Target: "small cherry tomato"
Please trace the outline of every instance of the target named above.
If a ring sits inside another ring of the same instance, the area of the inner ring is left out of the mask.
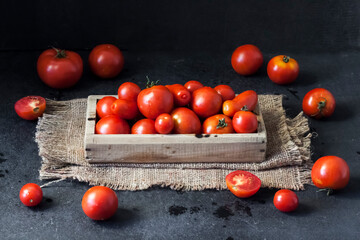
[[[43,97],[37,96],[29,96],[22,98],[16,102],[14,107],[16,112],[18,116],[26,120],[34,120],[41,116],[44,112],[46,108],[46,101]]]
[[[111,44],[101,44],[92,49],[89,55],[89,59],[88,59],[91,71],[96,75],[101,78],[112,78],[118,75],[122,71],[124,64],[124,58],[122,53],[119,48]]]
[[[261,180],[255,175],[249,172],[245,171],[238,170],[228,174],[225,179],[226,180],[226,184],[229,190],[236,196],[240,198],[247,198],[253,196],[260,189],[261,185]]]
[[[131,134],[157,134],[155,127],[155,123],[154,120],[148,119],[141,119],[134,124],[131,129]]]
[[[206,118],[218,113],[220,111],[222,103],[222,99],[221,95],[216,92],[213,88],[209,87],[203,87],[193,92],[191,102],[190,104],[191,108],[198,116],[202,118]]]
[[[164,113],[158,116],[155,121],[155,128],[158,133],[163,134],[167,134],[171,132],[173,130],[174,126],[174,122],[170,114]]]
[[[174,121],[174,128],[173,132],[176,134],[189,134],[193,133],[197,134],[201,134],[201,123],[197,115],[191,110],[187,108],[181,107],[180,108],[176,108],[171,114],[172,117]]]
[[[96,108],[96,112],[99,118],[102,118],[108,115],[112,115],[113,114],[111,108],[112,104],[116,101],[116,98],[111,96],[105,96],[97,102]]]
[[[204,87],[204,85],[198,81],[192,80],[188,81],[188,82],[184,84],[184,87],[188,89],[190,93],[192,93],[196,90],[200,88]]]
[[[137,84],[130,82],[126,82],[122,84],[121,84],[119,88],[118,89],[118,98],[130,101],[137,101],[137,97],[141,90],[141,89]]]
[[[203,124],[203,133],[208,134],[217,134],[234,133],[234,130],[232,126],[232,119],[222,114],[217,114],[206,119]]]
[[[298,76],[299,72],[299,66],[296,60],[285,55],[280,55],[275,57],[270,60],[267,66],[267,72],[269,77],[273,82],[281,85],[286,84],[293,83]]]
[[[319,119],[323,117],[328,117],[332,115],[335,109],[336,103],[335,99],[331,93],[327,90],[323,88],[316,88],[310,91],[304,96],[302,106],[304,113],[309,116],[314,118]]]
[[[297,195],[292,191],[287,189],[284,189],[277,191],[274,197],[273,202],[276,208],[282,212],[291,212],[297,209],[299,202]]]
[[[118,208],[118,199],[116,193],[111,189],[107,187],[103,186],[96,186],[89,189],[84,195],[82,199],[82,208],[85,214],[90,218],[94,220],[104,220],[108,219],[113,216],[116,212]]]
[[[246,44],[239,47],[233,52],[231,59],[231,63],[233,68],[238,74],[243,75],[249,75],[253,74],[258,71],[258,69],[262,66],[263,62],[263,56],[260,50],[255,46],[250,44]]]
[[[97,123],[95,127],[95,133],[98,134],[130,134],[130,128],[127,122],[119,117],[115,115],[109,115],[100,119]]]
[[[335,189],[340,189],[344,188],[348,184],[350,177],[350,173],[349,168],[345,160],[339,157],[335,156],[325,156],[318,159],[315,163],[312,168],[311,174],[312,180],[315,186],[319,188],[332,189],[337,190]]]
[[[32,183],[28,183],[23,186],[20,191],[20,199],[23,204],[29,207],[32,207],[37,205],[42,201],[43,195],[42,189],[36,184]]]
[[[120,118],[130,120],[136,117],[139,113],[137,105],[138,104],[134,101],[130,101],[122,99],[116,99],[111,106],[111,110],[113,114],[119,116]]]
[[[232,100],[227,100],[223,103],[222,108],[223,113],[229,117],[233,117],[235,113],[241,110],[244,110],[253,111],[256,107],[258,100],[258,96],[256,92],[252,90],[247,90],[238,95]]]
[[[230,86],[226,85],[219,85],[214,88],[214,90],[215,90],[221,95],[223,102],[227,100],[231,100],[235,98],[235,93],[233,89]]]
[[[239,111],[237,112],[236,112],[233,118],[232,122],[234,130],[238,133],[251,133],[256,132],[258,126],[258,122],[257,117],[254,113],[247,111]]]
[[[174,84],[172,85],[168,85],[164,86],[166,87],[170,90],[174,97],[174,105],[180,107],[188,105],[191,99],[191,94],[183,85],[179,84]]]

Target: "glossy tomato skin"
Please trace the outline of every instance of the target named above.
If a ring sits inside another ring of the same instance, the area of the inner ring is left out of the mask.
[[[131,134],[157,134],[155,127],[155,123],[154,120],[148,119],[141,119],[134,124],[131,129]]]
[[[318,159],[315,163],[312,168],[311,174],[312,180],[315,186],[319,188],[333,189],[335,190],[344,188],[348,184],[350,177],[350,173],[349,168],[345,160],[339,157],[335,156],[325,156]]]
[[[109,188],[104,186],[96,186],[89,189],[84,195],[82,199],[82,208],[85,214],[90,218],[94,220],[104,220],[108,219],[113,216],[116,212],[118,207],[118,200],[117,196],[115,192]]]
[[[191,105],[191,108],[198,116],[202,118],[206,118],[216,114],[220,111],[222,104],[222,99],[221,95],[216,92],[213,88],[209,87],[203,87],[193,92],[190,107]]]
[[[102,44],[97,46],[90,52],[88,61],[90,66],[91,71],[96,75],[101,78],[112,78],[118,75],[122,71],[124,64],[124,58],[122,53],[119,48],[111,44]]]
[[[192,93],[196,90],[205,86],[200,82],[195,80],[191,80],[187,82],[184,85],[185,89],[186,87],[190,93]]]
[[[251,75],[258,71],[258,69],[262,66],[263,62],[263,56],[259,48],[251,44],[247,44],[239,47],[233,52],[231,59],[231,63],[233,68],[238,74],[243,75]]]
[[[232,126],[232,122],[231,118],[230,118],[225,115],[221,114],[217,114],[206,119],[203,123],[203,130],[202,130],[204,134],[221,134],[234,133],[234,130]]]
[[[158,85],[142,90],[139,94],[137,100],[138,108],[141,113],[147,118],[154,120],[156,119],[156,117],[163,113],[170,113],[172,110],[174,105],[172,93],[164,86]]]
[[[255,175],[249,172],[240,170],[238,170],[228,174],[225,179],[226,180],[226,184],[229,190],[236,196],[240,198],[247,198],[253,196],[260,189],[261,185],[261,180]]]
[[[130,128],[127,122],[119,117],[115,115],[109,115],[100,119],[97,123],[95,127],[95,133],[98,134],[130,134]]]
[[[307,93],[304,97],[303,99],[302,106],[304,113],[309,116],[318,119],[325,117],[328,117],[332,115],[335,109],[336,103],[335,99],[331,93],[331,92],[323,88],[315,88]]]
[[[178,134],[193,134],[191,133],[197,134],[201,134],[201,124],[200,120],[196,114],[191,110],[187,108],[181,107],[172,111],[171,115],[173,119],[174,123],[174,128],[173,133]]]
[[[291,212],[297,209],[299,202],[297,195],[292,191],[287,189],[283,189],[278,191],[277,191],[274,197],[273,202],[276,208],[281,211],[284,212]]]
[[[175,84],[171,85],[167,85],[164,87],[166,87],[170,90],[174,97],[174,105],[178,107],[180,107],[188,105],[191,99],[191,94],[183,85],[179,84]]]
[[[232,122],[234,130],[238,133],[251,133],[256,132],[258,126],[258,122],[257,117],[254,113],[247,111],[240,111],[236,113],[235,114],[232,121]]]
[[[14,107],[16,112],[18,116],[26,120],[35,120],[43,114],[46,108],[46,101],[43,97],[39,96],[28,96],[23,98],[22,98],[15,103]]]
[[[139,113],[137,105],[138,104],[134,101],[130,101],[122,99],[116,99],[111,106],[111,108],[112,114],[116,115],[123,119],[130,120],[136,117]]]
[[[225,100],[222,106],[222,110],[225,115],[231,117],[233,117],[235,113],[245,108],[250,111],[252,111],[255,109],[258,102],[258,96],[256,92],[252,90],[248,90],[239,94],[232,100]]]
[[[227,100],[231,100],[235,98],[235,93],[233,89],[228,85],[219,85],[214,88],[214,90],[215,90],[221,95],[223,102]]]
[[[81,77],[83,72],[83,62],[79,54],[75,52],[56,49],[48,49],[43,52],[39,57],[37,63],[37,71],[40,78],[44,83],[53,88],[62,89],[71,87],[77,83]]]
[[[299,72],[299,66],[296,60],[287,56],[283,55],[280,55],[275,57],[270,60],[267,66],[267,72],[270,79],[275,83],[282,85],[291,83],[295,81],[298,76]]]
[[[155,128],[157,132],[157,133],[164,134],[170,134],[174,127],[174,122],[171,115],[166,113],[163,113],[158,116],[155,121]]]
[[[97,102],[96,108],[96,112],[99,118],[102,118],[108,115],[112,115],[113,113],[111,109],[113,103],[117,100],[115,97],[109,96],[105,96]]]
[[[19,196],[22,203],[27,206],[30,207],[36,206],[37,205],[42,201],[43,195],[42,189],[37,184],[31,183],[27,183],[29,184],[26,184],[21,188]]]
[[[121,84],[119,88],[118,89],[118,98],[121,99],[127,100],[136,102],[138,94],[141,92],[141,88],[136,84],[131,82],[126,82],[122,84]]]

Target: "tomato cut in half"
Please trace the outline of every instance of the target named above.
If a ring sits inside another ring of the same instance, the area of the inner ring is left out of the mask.
[[[44,112],[46,107],[46,101],[43,97],[37,96],[29,96],[22,98],[15,103],[15,110],[19,117],[20,117],[26,120],[34,120],[41,116]]]
[[[226,177],[226,184],[229,190],[236,196],[240,198],[247,198],[255,194],[260,189],[261,185],[261,180],[255,175],[249,172],[240,170],[238,170],[228,174]]]

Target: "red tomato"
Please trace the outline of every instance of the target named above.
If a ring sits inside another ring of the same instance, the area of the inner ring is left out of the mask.
[[[167,134],[171,132],[173,130],[174,126],[174,122],[170,114],[164,113],[158,116],[155,121],[155,128],[158,133],[163,134]]]
[[[192,109],[198,116],[202,118],[206,118],[218,113],[220,111],[222,103],[222,99],[221,95],[216,92],[213,88],[209,87],[205,87],[195,90],[192,95],[191,104],[190,104]]]
[[[191,99],[191,94],[183,85],[179,84],[174,84],[172,85],[168,85],[164,86],[166,87],[170,90],[174,97],[174,105],[179,107],[188,105]]]
[[[127,122],[119,117],[115,115],[109,115],[100,119],[97,123],[95,127],[95,133],[98,134],[130,134],[130,128]]]
[[[282,55],[280,55],[275,57],[270,60],[267,66],[267,72],[269,77],[273,82],[281,85],[284,84],[288,84],[294,82],[297,77],[298,77],[299,71],[299,66],[296,60],[288,56]]]
[[[219,85],[214,88],[214,90],[215,90],[221,95],[223,102],[227,100],[231,100],[234,99],[235,95],[235,93],[234,91],[230,86],[226,85]]]
[[[283,212],[290,212],[295,211],[299,204],[299,201],[297,195],[292,191],[287,189],[283,189],[278,191],[277,191],[274,197],[273,202],[276,208],[279,210]]]
[[[204,85],[198,81],[192,80],[191,80],[184,84],[184,87],[187,88],[190,93],[192,93],[196,90],[200,88],[204,87]]]
[[[256,107],[258,100],[258,96],[256,92],[252,90],[247,90],[238,95],[232,100],[226,100],[223,104],[222,108],[224,114],[230,117],[233,117],[235,113],[243,109],[246,110],[253,111]]]
[[[245,171],[238,170],[228,174],[225,179],[226,180],[226,184],[229,190],[236,196],[240,198],[247,198],[254,195],[260,189],[261,185],[261,180],[255,175],[249,172]]]
[[[334,189],[341,189],[345,187],[348,183],[350,178],[350,173],[349,168],[345,160],[336,156],[325,156],[318,159],[315,163],[312,168],[311,174],[312,180],[315,186],[319,188]]]
[[[121,85],[120,86],[118,90],[118,98],[130,101],[137,101],[137,97],[141,90],[141,89],[137,84],[130,82],[126,82]]]
[[[304,113],[311,117],[315,117],[313,118],[319,119],[323,117],[328,117],[332,115],[335,109],[336,103],[335,99],[331,93],[327,90],[323,88],[315,88],[307,93],[304,98],[303,101],[302,106]]]
[[[231,118],[228,117],[222,114],[217,114],[206,119],[203,124],[203,133],[208,134],[217,134],[234,133],[234,128],[233,130],[232,122]]]
[[[88,59],[91,71],[96,75],[101,78],[112,78],[116,76],[120,73],[123,68],[124,64],[124,58],[122,52],[115,46],[111,44],[102,44],[97,46],[91,51]]]
[[[141,119],[134,124],[131,129],[131,134],[157,134],[155,127],[155,123],[153,120],[149,119]]]
[[[233,118],[232,122],[234,130],[238,133],[251,133],[256,132],[258,126],[258,122],[257,117],[254,113],[247,111],[238,111],[240,112],[236,112]]]
[[[233,68],[238,74],[245,75],[249,75],[253,74],[258,71],[258,69],[262,66],[263,62],[263,56],[260,50],[255,46],[250,44],[246,44],[239,47],[233,52],[231,59],[231,63]]]
[[[197,115],[191,110],[187,108],[181,107],[180,108],[176,108],[171,114],[172,117],[174,121],[174,131],[172,131],[176,134],[189,134],[193,133],[197,134],[201,134],[201,123]]]
[[[116,99],[111,106],[111,110],[113,114],[119,116],[120,118],[130,120],[136,117],[139,113],[137,105],[138,104],[134,101],[130,101],[122,99]]]
[[[75,53],[75,52],[57,49],[46,49],[39,57],[37,63],[37,71],[40,78],[44,83],[53,88],[61,89],[68,88],[76,84],[81,77],[83,72],[83,62],[79,54]]]
[[[145,117],[153,120],[157,118],[160,114],[165,113],[170,113],[172,110],[174,105],[173,100],[173,94],[164,86],[158,85],[142,90],[139,94],[137,100],[138,107],[140,111]]]
[[[115,192],[109,188],[104,186],[96,186],[89,189],[84,195],[82,199],[82,208],[85,214],[90,218],[94,220],[104,220],[108,219],[113,216],[116,212],[118,207],[118,200],[117,196]]]
[[[15,110],[19,117],[20,117],[26,120],[34,120],[41,116],[44,112],[46,108],[46,101],[43,97],[37,96],[29,96],[22,98],[15,103]]]
[[[42,189],[37,184],[31,183],[27,183],[29,184],[26,184],[21,188],[19,197],[20,197],[21,202],[25,205],[29,207],[35,206],[39,204],[42,201],[43,195]]]
[[[99,118],[102,118],[108,115],[112,115],[113,114],[111,108],[112,104],[116,101],[116,98],[111,96],[105,96],[97,102],[96,108],[96,112]]]

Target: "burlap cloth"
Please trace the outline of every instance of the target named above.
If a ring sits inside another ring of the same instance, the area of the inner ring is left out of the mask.
[[[131,164],[90,165],[84,158],[84,140],[87,99],[78,99],[67,101],[59,101],[47,100],[47,109],[42,118],[37,123],[36,140],[42,160],[42,165],[40,171],[40,179],[75,179],[94,185],[104,185],[117,190],[140,190],[149,188],[153,186],[169,187],[178,190],[226,189],[225,176],[233,170],[246,170],[254,173],[261,179],[263,187],[285,188],[297,190],[304,190],[304,184],[311,183],[310,172],[311,167],[310,152],[310,146],[311,136],[307,120],[302,113],[292,119],[286,118],[285,112],[282,106],[282,96],[274,95],[259,95],[259,102],[266,128],[268,141],[265,161],[261,163],[217,163]]]

